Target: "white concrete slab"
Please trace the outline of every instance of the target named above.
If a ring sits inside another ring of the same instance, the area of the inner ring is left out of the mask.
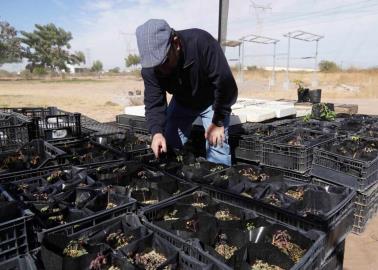
[[[271,102],[272,103],[268,103],[261,105],[255,105],[255,106],[260,108],[267,109],[275,111],[275,117],[277,118],[281,118],[289,116],[294,115],[296,114],[296,110],[294,106],[295,105],[287,105]],[[252,107],[248,107],[246,108],[250,108]]]
[[[125,107],[124,112],[126,114],[140,116],[145,116],[145,106],[143,105],[139,105],[141,106],[129,106]]]
[[[240,116],[238,117],[245,116],[247,121],[248,122],[260,122],[275,118],[276,114],[274,110],[262,108],[260,107],[247,107],[249,108],[238,109],[233,111],[233,114],[238,115]]]
[[[299,117],[307,114],[311,112],[311,110],[299,110],[295,108],[293,102],[285,101],[275,101],[255,99],[243,98],[239,98],[236,103],[232,107],[232,114],[230,120],[230,125],[234,125],[247,122],[260,122],[275,118],[281,118],[293,115],[297,115]],[[135,115],[140,116],[145,116],[145,109],[144,104],[140,106],[127,106],[124,110],[125,114]],[[197,118],[193,124],[198,125],[202,125],[202,121]]]

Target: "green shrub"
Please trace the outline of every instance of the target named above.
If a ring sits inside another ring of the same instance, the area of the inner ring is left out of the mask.
[[[335,62],[324,60],[322,60],[319,64],[319,71],[322,72],[336,72],[340,70],[340,68]]]

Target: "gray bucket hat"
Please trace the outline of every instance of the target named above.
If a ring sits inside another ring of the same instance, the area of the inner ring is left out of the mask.
[[[172,30],[166,21],[161,19],[151,19],[143,24],[137,27],[136,31],[137,43],[139,52],[141,59],[141,64],[143,68],[148,68],[155,67],[161,64],[165,61],[168,52],[170,48],[170,42]]]

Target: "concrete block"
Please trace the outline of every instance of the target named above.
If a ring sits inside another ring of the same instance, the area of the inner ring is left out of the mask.
[[[126,114],[140,116],[145,116],[145,106],[143,105],[139,105],[141,106],[129,106],[125,107],[124,112]]]
[[[234,114],[240,116],[238,117],[242,117],[245,116],[248,123],[249,122],[260,122],[275,118],[276,114],[274,110],[268,109],[263,108],[255,106],[256,107],[251,107],[240,109],[233,111]]]

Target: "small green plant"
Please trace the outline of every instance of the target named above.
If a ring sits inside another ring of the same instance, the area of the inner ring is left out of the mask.
[[[325,104],[320,105],[322,106],[321,111],[321,118],[328,121],[332,121],[335,120],[336,116],[336,113],[334,111],[330,110],[328,106]]]
[[[183,158],[185,158],[181,155],[177,155],[176,158],[177,162],[182,163],[183,162]]]
[[[75,258],[88,254],[84,246],[84,240],[82,239],[78,239],[80,240],[74,240],[70,241],[66,248],[64,249],[63,254],[64,255],[66,256]]]
[[[298,79],[294,80],[294,82],[297,86],[299,91],[299,89],[304,89],[304,82],[301,80]]]
[[[303,121],[304,122],[306,123],[310,121],[312,117],[312,114],[308,114],[304,116]]]
[[[361,138],[359,136],[355,135],[353,136],[351,136],[351,140],[354,142],[359,142]]]
[[[248,222],[246,225],[246,229],[249,231],[251,231],[255,229],[256,228],[253,222]]]

